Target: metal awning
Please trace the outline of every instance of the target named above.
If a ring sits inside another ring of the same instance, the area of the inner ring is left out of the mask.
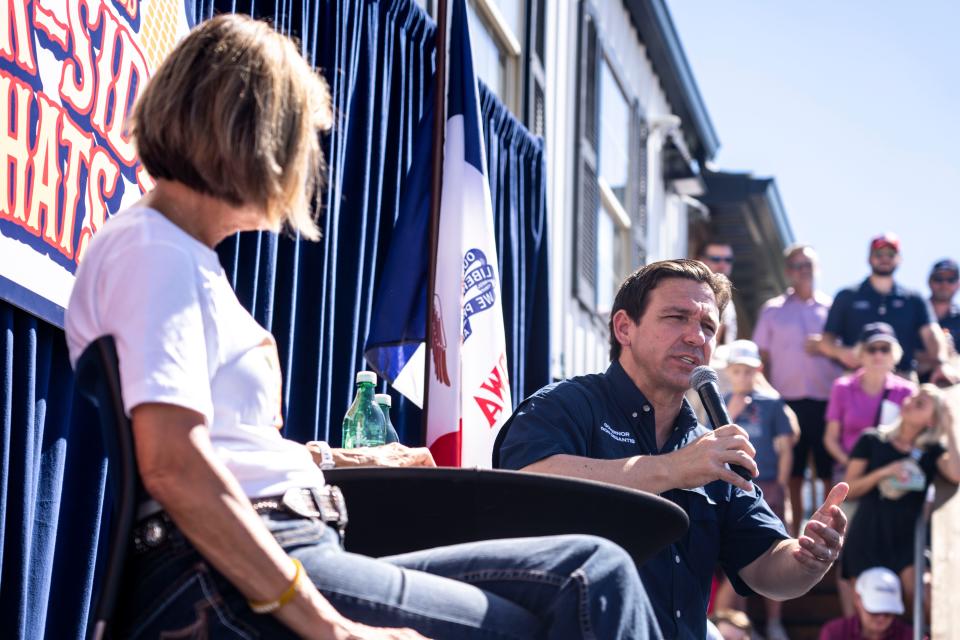
[[[706,171],[702,175],[708,191],[699,198],[710,210],[710,220],[702,235],[711,239],[730,244],[734,250],[735,260],[732,279],[736,288],[736,298],[741,330],[749,335],[761,306],[767,300],[783,292],[787,286],[783,265],[783,250],[795,240],[774,178],[758,178],[748,173],[737,173]]]

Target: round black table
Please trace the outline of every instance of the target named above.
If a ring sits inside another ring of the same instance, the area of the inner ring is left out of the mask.
[[[639,565],[686,532],[689,522],[686,513],[672,502],[652,494],[591,481],[542,474],[469,468],[404,468],[356,467],[324,471],[327,482],[341,488],[346,500],[349,517],[345,541],[346,550],[374,557],[402,553],[439,546],[490,539],[580,533],[601,536],[621,545]]]

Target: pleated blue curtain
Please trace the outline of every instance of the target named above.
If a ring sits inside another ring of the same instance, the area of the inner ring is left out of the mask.
[[[516,120],[494,94],[481,85],[481,115],[486,143],[489,180],[493,203],[495,228],[500,266],[507,353],[512,395],[515,404],[550,381],[550,373],[548,247],[545,167],[542,140],[534,137]]]
[[[365,368],[361,351],[369,326],[377,274],[381,270],[399,207],[400,188],[412,157],[413,137],[426,105],[433,66],[433,22],[414,1],[396,0],[389,2],[340,2],[284,4],[276,14],[273,2],[227,2],[216,7],[273,19],[275,24],[300,40],[304,52],[315,52],[314,63],[325,72],[333,94],[336,125],[325,142],[330,171],[321,214],[323,238],[319,243],[306,243],[266,234],[239,234],[218,249],[241,300],[277,338],[286,380],[286,436],[303,440],[319,438],[339,443],[339,423],[353,395],[353,372]],[[513,397],[519,400],[549,381],[549,316],[545,190],[542,142],[530,135],[490,91],[481,85],[481,107],[501,264],[508,357]],[[404,443],[420,444],[420,410],[395,394],[394,421]]]
[[[106,464],[90,406],[75,399],[72,374],[62,331],[6,303],[0,301],[0,554],[0,626],[4,638],[79,637],[87,615],[96,562],[104,494]]]
[[[285,375],[285,435],[301,441],[319,438],[338,444],[340,420],[351,399],[354,372],[360,368],[376,282],[398,212],[399,193],[411,157],[413,133],[424,110],[433,67],[433,23],[413,1],[271,0],[265,2],[189,0],[188,12],[199,20],[221,11],[236,11],[270,19],[277,28],[298,38],[305,53],[324,71],[332,90],[337,127],[324,141],[329,168],[322,204],[323,239],[316,244],[263,233],[239,234],[217,249],[240,299],[277,340]],[[107,517],[106,466],[90,407],[76,396],[62,331],[0,300],[0,610],[3,638],[82,637],[105,541],[99,535]],[[541,141],[531,136],[489,91],[481,87],[481,103],[500,260],[512,390],[515,401],[549,381],[547,244],[544,164]],[[404,443],[421,444],[419,410],[398,398],[393,416]]]

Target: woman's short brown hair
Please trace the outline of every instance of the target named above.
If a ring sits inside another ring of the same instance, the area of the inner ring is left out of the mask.
[[[268,24],[238,14],[224,14],[203,22],[190,32],[165,59],[145,88],[131,115],[130,128],[141,162],[152,178],[174,180],[234,205],[263,206],[270,225],[277,230],[284,223],[310,240],[320,235],[311,211],[310,198],[319,183],[323,160],[317,133],[331,127],[330,95],[324,80],[310,67],[291,40],[273,30]]]
[[[731,283],[723,274],[715,274],[703,263],[697,260],[685,259],[676,259],[656,262],[642,267],[628,276],[621,285],[616,295],[610,315],[609,325],[610,355],[611,361],[619,360],[621,346],[615,335],[613,325],[613,317],[622,308],[634,323],[638,323],[647,307],[650,292],[654,290],[663,279],[676,278],[688,279],[708,285],[714,294],[719,312],[721,316],[731,297]]]

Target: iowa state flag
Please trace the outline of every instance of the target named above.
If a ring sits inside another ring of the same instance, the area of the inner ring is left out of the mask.
[[[419,127],[411,170],[405,182],[397,224],[377,293],[365,353],[369,364],[410,400],[422,407],[424,359],[429,353],[430,363],[426,442],[440,466],[490,466],[494,440],[500,428],[513,410],[507,368],[499,272],[476,79],[473,66],[464,0],[453,0],[448,55],[447,110],[433,318],[434,343],[426,349],[426,296],[429,249],[430,153],[433,111],[428,111]]]

